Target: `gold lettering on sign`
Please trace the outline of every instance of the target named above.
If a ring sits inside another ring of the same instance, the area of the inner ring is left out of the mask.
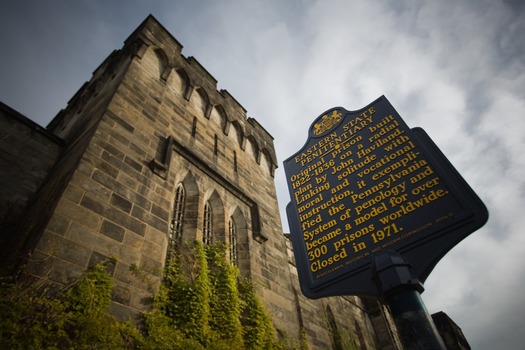
[[[336,110],[334,110],[330,116],[328,115],[323,115],[321,120],[320,122],[315,124],[314,127],[314,134],[316,135],[320,135],[331,128],[341,120],[342,114]]]
[[[311,271],[318,279],[369,256],[394,245],[416,234],[421,234],[434,225],[453,218],[456,213],[436,213],[436,218],[430,218],[428,223],[417,228],[410,227],[403,218],[449,196],[448,188],[420,152],[407,133],[407,128],[397,116],[387,113],[381,115],[372,107],[357,115],[348,119],[336,130],[331,131],[294,157],[295,164],[301,165],[301,169],[289,177],[299,217],[299,223]],[[342,120],[342,114],[335,109],[329,114],[323,115],[320,122],[314,125],[314,133],[320,136]]]

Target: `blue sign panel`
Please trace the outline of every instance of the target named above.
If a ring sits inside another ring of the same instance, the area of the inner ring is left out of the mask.
[[[283,162],[292,201],[286,208],[302,291],[307,296],[313,298],[334,295],[378,295],[379,291],[372,280],[371,269],[373,257],[387,250],[393,250],[405,256],[414,268],[422,283],[441,257],[461,240],[484,224],[489,217],[485,206],[421,128],[410,129],[401,118],[386,98],[383,96],[359,111],[348,111],[340,107],[330,109],[317,118],[310,127],[307,141],[303,148]]]

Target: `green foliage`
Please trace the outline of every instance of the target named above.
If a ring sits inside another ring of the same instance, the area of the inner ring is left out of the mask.
[[[308,344],[307,339],[306,332],[303,326],[301,326],[300,331],[300,349],[303,350],[308,350]]]
[[[239,280],[239,288],[243,302],[241,320],[244,330],[244,340],[247,348],[252,349],[262,348],[265,342],[266,334],[265,323],[265,314],[260,306],[259,300],[255,294],[253,285],[247,279]]]
[[[359,350],[360,348],[357,343],[355,339],[349,334],[347,333],[343,333],[345,334],[341,334],[342,346],[344,350]]]
[[[97,266],[82,278],[54,297],[48,297],[38,284],[21,285],[8,280],[1,284],[0,299],[0,306],[3,311],[0,315],[0,348],[7,349],[113,349],[117,348],[126,349],[134,349],[140,342],[141,336],[134,327],[126,323],[120,323],[107,313],[111,300],[112,279],[102,266]]]
[[[190,244],[185,244],[178,254],[174,256],[168,263],[165,276],[165,283],[161,288],[160,295],[156,304],[165,315],[171,319],[175,327],[182,332],[185,337],[196,339],[205,345],[209,331],[210,302],[209,301],[210,297],[211,287],[208,275],[209,274],[206,256],[202,243],[198,242],[194,242]]]
[[[247,349],[284,349],[284,344],[279,343],[277,340],[276,332],[268,314],[265,310],[262,303],[256,294],[252,283],[246,279],[239,279],[239,287],[242,303],[242,313],[241,320],[244,331],[244,341]]]
[[[339,350],[358,350],[360,347],[357,342],[354,338],[352,334],[341,330],[336,324],[334,318],[329,315],[325,315],[325,319],[329,333],[331,337],[334,349]]]
[[[225,257],[225,246],[221,244],[206,246],[206,252],[209,270],[209,277],[211,285],[210,303],[211,315],[209,322],[211,331],[218,335],[223,342],[227,344],[229,349],[243,349],[242,327],[240,319],[241,311],[241,305],[237,282],[239,275],[238,269],[230,265]]]
[[[151,312],[145,313],[141,324],[135,325],[128,322],[118,322],[107,311],[111,303],[112,279],[103,265],[96,266],[80,279],[51,297],[39,284],[22,284],[0,279],[0,349],[102,349],[187,350],[285,349],[285,345],[277,340],[276,332],[269,317],[249,280],[240,278],[238,269],[230,265],[225,256],[225,246],[221,244],[204,246],[199,241],[182,245],[166,266],[164,282],[154,300],[154,307]],[[134,265],[134,273],[140,277],[143,273]]]
[[[141,349],[148,350],[168,350],[205,349],[198,341],[191,338],[187,338],[181,331],[177,329],[172,319],[164,314],[161,310],[156,310],[151,313],[146,314],[144,318],[144,326],[147,331]]]
[[[273,325],[261,302],[256,295],[252,284],[247,280],[240,278],[238,269],[230,265],[225,256],[225,246],[221,244],[203,246],[200,242],[184,243],[173,255],[166,269],[164,284],[155,299],[155,311],[144,316],[148,337],[148,349],[164,349],[163,344],[171,344],[165,349],[213,349],[217,350],[236,349],[285,349],[284,345],[278,342]]]

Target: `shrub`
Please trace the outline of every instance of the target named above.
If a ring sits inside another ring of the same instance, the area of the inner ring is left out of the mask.
[[[12,280],[4,280],[1,285],[0,298],[0,306],[3,311],[0,316],[0,348],[11,349],[55,349],[60,348],[91,349],[95,348],[104,349],[134,349],[141,343],[141,336],[131,324],[118,322],[106,311],[111,302],[112,279],[103,266],[98,265],[76,282],[52,297],[47,294],[47,290],[38,284],[25,284],[17,283]]]
[[[238,269],[230,265],[225,256],[225,246],[221,244],[205,246],[199,242],[183,244],[168,262],[165,270],[164,281],[155,297],[153,310],[143,315],[143,322],[138,325],[118,321],[107,312],[111,302],[113,279],[102,264],[91,269],[79,280],[51,296],[41,283],[23,284],[7,278],[0,279],[0,349],[107,349],[184,350],[284,349],[284,345],[277,341],[276,332],[269,317],[249,280],[240,278]],[[134,273],[141,275],[135,266]]]

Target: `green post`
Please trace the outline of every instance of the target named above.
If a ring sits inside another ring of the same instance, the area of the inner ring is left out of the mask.
[[[404,349],[409,350],[446,350],[445,346],[420,296],[424,289],[422,285],[413,273],[413,269],[405,258],[396,252],[388,251],[376,257],[374,263],[373,273],[376,284],[380,292],[382,301],[388,306],[391,312]]]

